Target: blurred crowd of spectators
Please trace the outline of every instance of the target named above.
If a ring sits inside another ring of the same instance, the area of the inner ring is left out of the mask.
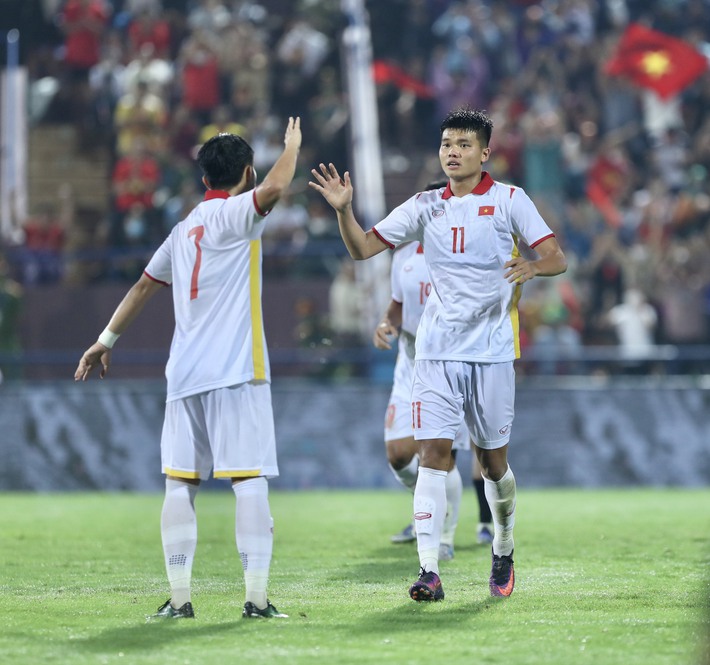
[[[626,25],[635,21],[685,40],[704,52],[710,52],[710,0],[369,0],[374,59],[407,74],[411,84],[404,85],[395,77],[376,79],[385,169],[408,173],[407,191],[388,190],[388,201],[395,205],[440,175],[437,156],[439,122],[450,109],[462,103],[489,110],[495,124],[489,168],[494,178],[523,186],[558,235],[571,267],[563,278],[527,285],[521,308],[524,343],[539,350],[568,348],[571,360],[582,345],[620,344],[633,349],[656,344],[710,344],[710,197],[707,174],[710,167],[710,72],[667,101],[620,78],[607,76],[603,69]],[[286,116],[301,115],[305,127],[301,169],[291,196],[273,212],[264,241],[266,275],[337,275],[343,250],[330,212],[305,187],[309,168],[321,159],[346,164],[348,109],[341,65],[340,34],[345,23],[339,0],[49,0],[43,4],[57,40],[35,48],[28,59],[32,81],[53,77],[61,82],[39,122],[74,122],[87,146],[109,145],[112,157],[112,197],[102,236],[107,246],[118,248],[154,247],[203,195],[192,161],[197,146],[220,130],[242,134],[255,149],[257,171],[263,174],[279,153]],[[27,230],[27,244],[58,251],[72,224],[65,219],[52,231],[44,211],[37,211]],[[60,265],[41,261],[24,275],[25,282],[59,279]],[[141,261],[110,274],[98,273],[97,278],[134,277]],[[630,350],[629,367],[643,362]]]

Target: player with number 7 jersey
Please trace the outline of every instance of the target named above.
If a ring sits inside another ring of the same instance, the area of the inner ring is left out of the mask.
[[[266,221],[267,212],[259,208],[254,189],[230,197],[226,191],[209,189],[203,201],[178,225],[155,253],[145,269],[145,274],[156,282],[172,286],[175,316],[175,330],[166,371],[169,401],[193,394],[254,380],[270,381],[268,354],[262,320],[261,295],[261,255],[260,240]]]
[[[129,290],[96,343],[84,353],[75,373],[75,380],[85,380],[94,367],[102,365],[102,379],[109,367],[113,345],[159,289],[172,285],[175,327],[167,368],[167,400],[161,442],[161,461],[167,484],[161,520],[161,535],[171,596],[150,619],[195,618],[190,592],[193,561],[197,543],[197,519],[194,504],[199,484],[210,475],[230,480],[236,499],[235,537],[244,573],[246,598],[242,617],[283,617],[269,601],[266,592],[273,542],[273,522],[269,508],[267,480],[278,475],[267,349],[262,320],[261,291],[261,239],[267,214],[291,184],[301,143],[300,118],[290,118],[284,137],[284,149],[264,179],[257,186],[253,149],[241,136],[220,133],[201,146],[197,158],[207,190],[205,198],[172,232],[156,251],[138,282]]]

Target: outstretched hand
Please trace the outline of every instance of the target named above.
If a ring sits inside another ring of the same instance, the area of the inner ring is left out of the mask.
[[[293,143],[296,149],[299,149],[301,145],[302,137],[300,125],[300,117],[292,118],[294,117],[289,117],[289,121],[286,130],[284,138],[284,144],[288,146]]]
[[[86,350],[81,359],[74,375],[75,381],[81,380],[85,381],[92,370],[100,364],[101,365],[100,378],[104,378],[109,368],[111,360],[111,349],[109,349],[99,342],[95,342],[90,348]]]
[[[321,171],[312,168],[311,172],[316,182],[309,182],[308,185],[323,195],[327,202],[337,211],[342,211],[352,204],[353,190],[348,171],[344,172],[342,179],[335,167],[331,162],[327,167],[322,162],[319,166]]]

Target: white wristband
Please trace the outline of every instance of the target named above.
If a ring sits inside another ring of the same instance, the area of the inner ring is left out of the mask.
[[[120,334],[113,333],[107,326],[98,338],[98,342],[109,349],[113,348],[114,345],[120,336]]]

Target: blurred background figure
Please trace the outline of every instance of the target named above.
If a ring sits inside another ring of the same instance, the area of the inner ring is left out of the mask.
[[[20,353],[22,349],[19,322],[23,301],[23,290],[20,284],[11,277],[9,264],[4,256],[0,255],[0,356],[4,356],[3,361],[0,365],[0,384],[5,379],[19,379],[22,375],[22,364],[11,362],[12,358]]]
[[[623,370],[629,373],[647,373],[655,344],[655,335],[658,319],[655,309],[648,302],[643,292],[637,289],[629,289],[624,293],[623,302],[610,309],[607,315],[607,319],[614,329],[618,340]]]
[[[363,346],[364,304],[365,295],[362,288],[357,279],[354,261],[348,257],[340,261],[339,269],[331,284],[328,295],[329,308],[328,313],[329,326],[332,331],[333,346],[346,350],[350,353]],[[344,359],[336,373],[339,377],[345,377],[360,373],[364,369],[351,359]]]
[[[656,312],[653,355],[670,344],[700,360],[666,360],[634,370],[696,373],[710,367],[702,349],[710,346],[710,214],[710,71],[704,71],[668,96],[659,89],[660,75],[644,87],[628,76],[609,73],[619,43],[630,27],[640,23],[702,52],[710,30],[702,1],[596,2],[589,0],[503,3],[480,0],[367,0],[385,207],[390,209],[440,174],[439,161],[430,159],[430,137],[451,105],[465,103],[488,109],[496,127],[488,169],[497,181],[518,182],[529,193],[563,244],[571,266],[570,287],[575,303],[564,297],[561,309],[530,288],[521,301],[521,343],[546,355],[542,366],[522,356],[521,374],[586,372],[598,366],[592,361],[555,360],[555,350],[577,348],[582,355],[620,343],[609,315],[631,288],[645,292]],[[342,35],[347,23],[342,2],[223,0],[57,0],[22,4],[32,19],[21,38],[21,60],[29,76],[28,208],[33,219],[17,220],[18,231],[27,225],[29,249],[17,233],[2,246],[15,275],[29,288],[59,281],[110,289],[113,282],[130,279],[123,269],[127,253],[153,250],[202,188],[192,163],[196,148],[219,131],[242,135],[255,147],[257,173],[266,173],[280,152],[285,111],[302,115],[306,136],[290,199],[274,210],[264,241],[265,284],[297,280],[317,282],[323,311],[343,255],[332,219],[304,188],[306,167],[324,159],[354,167],[351,103],[362,101],[351,89]],[[36,277],[37,222],[46,218],[60,179],[73,188],[75,215],[52,240],[57,269]],[[365,366],[374,361],[364,352],[369,332],[351,325],[348,345],[358,339],[358,364]],[[144,147],[139,161],[133,148],[137,139]]]

